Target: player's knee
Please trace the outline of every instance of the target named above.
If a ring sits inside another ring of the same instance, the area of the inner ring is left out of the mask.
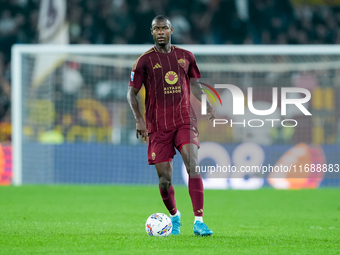
[[[159,183],[160,187],[163,191],[168,191],[171,185],[171,180],[167,179],[169,178],[164,177],[160,177],[159,179]]]
[[[200,174],[197,170],[196,167],[197,166],[192,166],[194,167],[187,168],[187,171],[188,175],[193,176]]]
[[[191,176],[199,174],[196,170],[197,170],[196,167],[198,164],[196,160],[193,159],[191,160],[190,161],[186,163],[186,167],[187,173]]]

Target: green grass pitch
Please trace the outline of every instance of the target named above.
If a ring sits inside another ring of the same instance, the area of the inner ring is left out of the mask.
[[[251,191],[219,190],[207,190],[205,194],[205,210],[204,221],[214,232],[213,237],[195,237],[192,232],[193,224],[193,214],[187,187],[175,186],[177,205],[182,214],[181,236],[171,236],[164,238],[150,237],[146,234],[144,224],[149,215],[156,212],[166,212],[158,191],[158,186],[154,186],[40,186],[0,187],[0,254],[177,254],[289,254],[340,254],[340,189],[328,189],[289,191],[266,189]]]

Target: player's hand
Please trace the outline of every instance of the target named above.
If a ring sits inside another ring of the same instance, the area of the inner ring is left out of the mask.
[[[136,121],[136,135],[137,139],[139,139],[139,135],[141,136],[144,141],[146,141],[148,136],[148,135],[145,122],[143,118],[142,118]]]
[[[215,113],[215,109],[213,107],[208,105],[207,110],[207,121],[208,119],[210,123],[211,122],[216,118]]]

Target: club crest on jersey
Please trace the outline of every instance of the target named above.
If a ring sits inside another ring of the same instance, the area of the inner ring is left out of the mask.
[[[154,151],[152,154],[152,160],[155,160],[156,155]]]
[[[181,67],[184,68],[186,64],[186,61],[183,59],[179,59],[178,62]]]
[[[133,70],[131,73],[131,81],[135,80],[134,79],[134,74],[135,74]]]
[[[170,71],[166,73],[165,78],[166,82],[171,85],[175,84],[178,80],[178,76],[174,71]]]

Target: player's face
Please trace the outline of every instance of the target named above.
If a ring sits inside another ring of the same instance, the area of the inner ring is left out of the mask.
[[[155,20],[152,22],[151,33],[156,44],[161,45],[159,46],[164,46],[168,44],[169,44],[171,35],[173,31],[173,29],[171,26],[170,22],[167,20]]]

